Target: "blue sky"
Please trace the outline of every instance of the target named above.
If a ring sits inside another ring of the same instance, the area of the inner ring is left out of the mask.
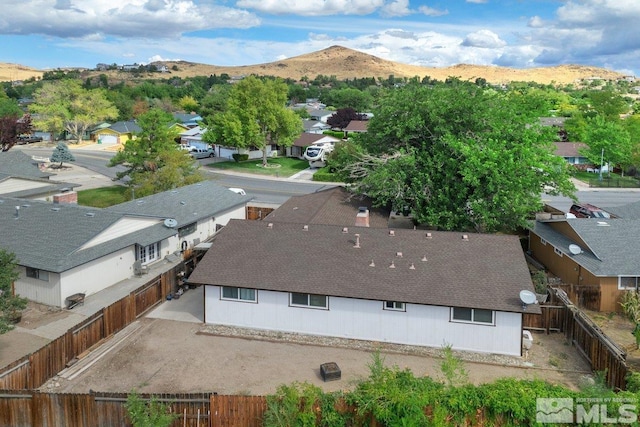
[[[316,51],[336,44],[393,61],[431,67],[444,67],[458,64],[493,65],[520,68],[572,64],[597,66],[640,77],[640,0],[446,0],[424,1],[396,0],[0,0],[0,61],[19,64],[41,69],[64,67],[94,67],[98,63],[121,64],[144,63],[160,60],[181,60],[224,66],[248,65],[270,62]]]

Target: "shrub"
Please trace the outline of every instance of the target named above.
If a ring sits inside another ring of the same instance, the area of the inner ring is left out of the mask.
[[[328,168],[320,168],[313,176],[313,181],[322,182],[337,182],[337,178],[335,174],[330,172],[329,172]]]
[[[236,162],[241,162],[246,161],[249,159],[249,155],[247,154],[234,153],[233,152],[232,157]]]
[[[152,397],[148,402],[143,399],[133,390],[128,396],[125,406],[128,416],[134,427],[169,427],[179,415],[170,413],[170,406],[159,402],[156,397]]]

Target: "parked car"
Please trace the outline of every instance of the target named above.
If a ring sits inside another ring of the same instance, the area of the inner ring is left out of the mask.
[[[595,218],[610,219],[611,215],[607,212],[593,205],[584,203],[585,204],[573,204],[570,209],[568,213],[575,215],[576,218]]]
[[[231,191],[241,195],[246,195],[246,194],[245,190],[241,188],[237,188],[231,187],[232,188],[227,188]]]
[[[202,148],[192,147],[192,148],[189,152],[189,153],[194,159],[198,159],[214,157],[215,153],[212,148]]]
[[[23,136],[18,136],[17,140],[17,144],[20,145],[28,144],[43,141],[43,138],[39,136],[31,135],[21,135]]]

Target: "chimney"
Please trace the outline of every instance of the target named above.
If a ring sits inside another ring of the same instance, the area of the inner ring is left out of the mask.
[[[78,200],[77,199],[77,192],[73,191],[65,191],[67,192],[62,192],[54,195],[53,198],[53,203],[56,204],[77,204]]]
[[[362,227],[369,227],[369,210],[365,207],[359,207],[357,215],[356,214],[355,226]]]

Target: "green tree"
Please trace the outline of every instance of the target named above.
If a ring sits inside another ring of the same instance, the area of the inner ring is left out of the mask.
[[[38,118],[33,120],[36,126],[46,129],[52,133],[52,138],[63,130],[67,131],[70,135],[80,143],[86,130],[91,126],[106,119],[118,117],[118,109],[107,99],[103,89],[96,89],[90,90],[84,89],[78,80],[63,79],[58,81],[46,84],[34,93],[34,102],[29,108]]]
[[[203,140],[207,142],[245,149],[255,147],[262,151],[262,160],[263,166],[267,166],[267,147],[273,144],[285,146],[290,146],[294,140],[302,131],[302,123],[300,117],[294,112],[286,107],[287,97],[287,86],[281,80],[261,80],[253,76],[249,76],[232,87],[224,112],[213,116],[210,121],[211,125],[203,135]]]
[[[170,406],[161,402],[155,397],[151,397],[148,401],[143,399],[133,390],[127,397],[125,407],[129,418],[134,427],[169,427],[179,415],[170,412]]]
[[[631,164],[632,160],[633,145],[629,133],[619,121],[610,121],[601,116],[588,120],[588,127],[586,132],[584,141],[589,147],[581,152],[592,164],[600,165],[601,161],[612,166],[622,166],[623,168]]]
[[[528,216],[542,208],[541,194],[544,188],[552,188],[554,193],[572,196],[575,189],[569,179],[568,164],[561,158],[554,155],[553,130],[540,126],[526,114],[522,114],[504,98],[471,83],[452,82],[447,85],[432,87],[414,84],[391,91],[384,97],[369,124],[367,133],[362,136],[362,141],[368,152],[346,168],[358,191],[373,198],[377,206],[387,206],[394,210],[412,212],[415,222],[450,230],[474,229],[480,231],[512,230],[525,225]]]
[[[0,249],[0,334],[3,334],[14,328],[13,322],[17,314],[26,308],[27,300],[16,295],[13,295],[12,288],[12,284],[19,276],[17,268],[17,261],[14,254],[6,251],[5,249]]]
[[[76,160],[66,144],[60,141],[50,157],[50,161],[53,163],[59,163],[58,168],[62,168],[64,162],[71,162]]]
[[[186,112],[190,112],[199,110],[198,109],[199,105],[197,100],[191,96],[183,96],[178,102],[179,106]]]
[[[205,178],[198,170],[198,165],[184,150],[180,150],[175,141],[175,128],[169,127],[174,121],[171,115],[159,109],[152,109],[139,117],[137,122],[142,130],[119,151],[110,159],[109,166],[124,165],[126,169],[116,174],[118,179],[128,176],[130,178],[129,185],[135,189],[137,197],[157,193],[201,181]]]
[[[332,90],[323,96],[323,101],[327,105],[331,105],[337,109],[352,109],[358,112],[365,112],[372,106],[373,99],[370,93],[368,92],[353,88],[346,88],[342,89],[338,89]]]

